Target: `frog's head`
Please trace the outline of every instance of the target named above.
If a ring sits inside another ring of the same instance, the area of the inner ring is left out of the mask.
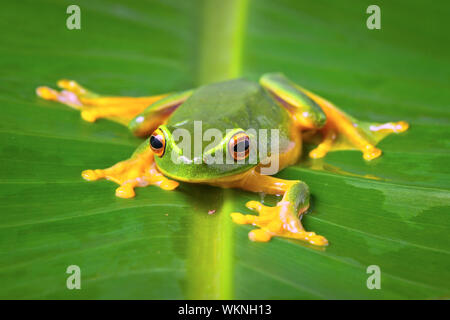
[[[155,154],[155,160],[158,168],[164,175],[177,180],[191,182],[204,182],[214,180],[225,177],[230,177],[247,171],[256,166],[259,161],[256,150],[255,138],[253,134],[247,132],[240,128],[229,130],[222,132],[217,130],[210,135],[205,132],[205,140],[208,135],[211,141],[203,141],[202,137],[197,137],[190,131],[165,125],[161,125],[151,136],[149,140],[150,147]]]

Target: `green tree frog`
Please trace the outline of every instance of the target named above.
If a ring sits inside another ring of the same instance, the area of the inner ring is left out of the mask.
[[[83,119],[92,123],[100,118],[107,118],[126,125],[135,135],[147,138],[128,159],[120,162],[107,169],[86,170],[82,172],[82,177],[87,180],[107,179],[117,183],[116,196],[124,198],[135,197],[134,188],[154,185],[166,190],[174,190],[181,181],[189,183],[203,183],[225,188],[238,188],[250,191],[283,196],[275,206],[268,206],[256,201],[250,201],[245,205],[259,215],[231,212],[231,219],[238,224],[251,224],[258,227],[248,233],[250,240],[265,242],[276,236],[306,241],[314,245],[323,246],[329,244],[326,238],[303,228],[300,218],[308,209],[310,194],[307,184],[299,180],[284,180],[262,173],[275,159],[278,165],[274,173],[297,162],[302,152],[302,136],[318,137],[321,141],[308,155],[315,159],[324,157],[329,151],[339,149],[360,149],[365,160],[369,161],[380,156],[382,151],[374,146],[387,134],[407,131],[409,125],[405,122],[369,123],[356,120],[325,99],[292,82],[281,73],[264,74],[257,83],[243,79],[238,79],[205,85],[193,90],[146,97],[125,97],[103,96],[90,91],[71,80],[60,80],[57,85],[64,90],[59,91],[46,87],[37,87],[37,94],[44,99],[58,101],[80,111]],[[272,135],[255,147],[270,150],[266,153],[256,152],[256,157],[249,161],[255,133],[263,130],[277,130],[276,144]],[[203,130],[214,129],[222,135],[215,139],[195,141],[196,127],[200,123]],[[196,153],[179,147],[180,140],[193,143],[193,149],[201,149]],[[208,161],[207,156],[221,155],[231,161]],[[191,135],[182,139],[176,136],[180,129]],[[269,148],[273,145],[277,146],[276,151]]]

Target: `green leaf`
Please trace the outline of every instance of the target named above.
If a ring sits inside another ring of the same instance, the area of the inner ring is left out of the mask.
[[[446,26],[448,3],[430,6],[419,1],[397,2],[380,0],[382,30],[367,30],[366,25],[368,1],[271,1],[267,0],[197,1],[80,1],[82,30],[66,29],[66,8],[72,1],[28,1],[2,3],[0,62],[1,141],[0,201],[0,298],[137,298],[170,299],[195,298],[253,299],[440,298],[449,298],[450,171],[449,166],[449,49]],[[241,76],[257,80],[262,73],[281,71],[299,84],[331,100],[358,119],[370,121],[409,120],[412,128],[405,134],[388,137],[379,144],[385,155],[367,164],[358,151],[338,151],[315,163],[307,159],[278,173],[279,177],[306,181],[313,195],[313,211],[303,218],[305,227],[327,237],[331,244],[323,250],[295,241],[277,238],[267,243],[251,243],[246,236],[253,227],[233,225],[228,214],[234,211],[247,212],[245,201],[260,199],[258,194],[183,183],[172,193],[155,187],[139,188],[135,199],[119,199],[114,196],[115,183],[104,181],[88,183],[79,176],[83,169],[107,167],[129,156],[140,141],[118,124],[103,119],[94,124],[83,122],[77,112],[62,105],[36,98],[34,91],[38,85],[53,86],[59,78],[71,78],[100,93],[137,96],[189,89],[203,83]],[[73,264],[81,267],[81,290],[66,289],[66,268]],[[369,265],[379,265],[381,272],[381,290],[369,290],[366,285]]]

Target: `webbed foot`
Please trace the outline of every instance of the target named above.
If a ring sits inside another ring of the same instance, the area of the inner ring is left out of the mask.
[[[70,107],[81,111],[81,116],[85,121],[94,122],[98,119],[103,118],[111,119],[126,125],[132,119],[152,103],[165,97],[167,95],[163,95],[144,97],[124,97],[102,96],[88,90],[80,85],[76,81],[63,79],[58,81],[57,86],[63,90],[59,91],[43,86],[36,89],[37,95],[46,100],[58,101]]]
[[[297,215],[288,201],[280,201],[276,206],[272,207],[266,206],[256,201],[249,201],[246,205],[248,208],[259,213],[259,215],[246,215],[236,212],[231,214],[232,220],[238,224],[251,224],[259,227],[259,229],[252,230],[249,234],[249,239],[253,241],[266,242],[275,236],[306,241],[314,245],[323,246],[327,245],[328,243],[327,239],[322,236],[317,235],[313,232],[309,232],[305,231]]]
[[[330,102],[323,98],[310,92],[305,90],[310,98],[317,102],[327,115],[327,124],[320,130],[322,134],[323,138],[322,142],[313,150],[308,154],[312,158],[323,158],[330,150],[337,150],[360,149],[365,160],[372,160],[382,155],[382,149],[375,147],[382,139],[391,134],[404,132],[409,129],[409,124],[404,121],[381,123],[374,123],[357,120],[342,111]]]
[[[82,172],[82,176],[85,180],[92,181],[101,179],[105,179],[113,181],[120,185],[116,190],[116,196],[123,198],[131,198],[135,196],[134,187],[144,187],[150,185],[155,185],[165,190],[173,190],[180,184],[177,182],[169,179],[162,175],[157,169],[153,159],[153,153],[148,149],[134,156],[130,159],[118,163],[111,167],[106,169],[85,170]]]
[[[323,139],[316,148],[310,151],[309,156],[314,159],[323,158],[330,150],[360,149],[365,160],[372,160],[377,158],[382,155],[382,150],[374,146],[381,140],[388,135],[394,133],[399,133],[407,131],[409,127],[408,123],[404,121],[383,123],[384,124],[374,123],[370,123],[346,118],[340,120],[340,124],[332,123],[333,119],[330,120],[331,124],[320,130]]]

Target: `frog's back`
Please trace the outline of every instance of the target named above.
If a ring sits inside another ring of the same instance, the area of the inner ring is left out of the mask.
[[[193,129],[194,125],[193,121],[202,121],[202,129],[217,128],[221,130],[238,128],[247,129],[280,129],[284,127],[289,119],[287,112],[284,108],[280,108],[277,104],[259,84],[243,79],[237,79],[224,82],[206,85],[197,89],[192,96],[183,103],[174,113],[169,120],[168,125],[180,128]]]

